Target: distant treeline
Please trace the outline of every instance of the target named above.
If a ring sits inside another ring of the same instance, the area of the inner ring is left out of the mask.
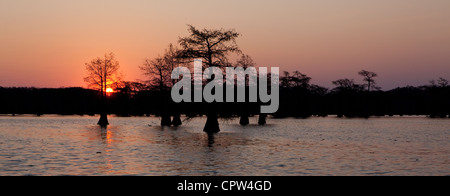
[[[378,89],[369,89],[364,85],[354,84],[353,80],[345,79],[332,82],[336,87],[330,90],[316,85],[309,84],[309,78],[302,74],[292,75],[287,74],[280,78],[280,106],[278,111],[271,116],[278,117],[295,117],[304,118],[315,116],[337,115],[341,117],[363,117],[393,115],[426,115],[430,117],[450,117],[450,86],[444,83],[426,85],[417,87],[408,86],[386,91],[382,91]],[[100,112],[101,101],[98,91],[81,88],[50,88],[0,87],[0,114],[14,115],[19,114],[31,114],[94,115]],[[169,90],[161,91],[157,88],[152,88],[144,84],[136,82],[123,82],[122,86],[109,95],[107,101],[108,113],[123,116],[161,115],[164,111],[174,115],[182,114],[192,117],[205,114],[208,104],[202,103],[172,103]],[[221,117],[228,117],[244,115],[258,115],[260,108],[260,103],[217,103],[218,113]]]

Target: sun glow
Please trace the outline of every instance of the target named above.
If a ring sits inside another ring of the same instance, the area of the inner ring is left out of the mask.
[[[108,93],[113,93],[115,91],[111,88],[107,88],[106,91]]]

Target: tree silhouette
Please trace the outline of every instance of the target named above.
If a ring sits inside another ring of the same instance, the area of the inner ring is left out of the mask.
[[[291,86],[291,82],[290,77],[291,79],[290,73],[287,71],[283,71],[283,75],[280,79],[280,87],[285,88],[290,88]]]
[[[447,87],[449,83],[449,81],[441,77],[438,79],[438,85],[442,87]]]
[[[256,65],[253,60],[249,55],[243,54],[242,54],[238,60],[236,62],[235,67],[241,67],[245,69],[249,67],[255,67]],[[241,109],[240,114],[240,119],[239,123],[242,125],[248,125],[249,123],[249,110],[248,104],[244,102],[240,108]],[[254,83],[250,83],[249,76],[247,75],[246,74],[242,81],[238,78],[234,79],[236,80],[235,84],[241,85],[245,87],[247,93],[250,86],[255,86],[258,84]]]
[[[332,80],[332,84],[336,86],[333,90],[333,91],[338,92],[349,92],[362,91],[364,88],[364,86],[357,84],[356,85],[353,79],[344,78],[346,79],[340,79],[333,81]]]
[[[298,71],[294,71],[292,76],[291,78],[291,82],[292,82],[294,87],[298,87],[307,88],[311,85],[309,84],[310,82],[311,78],[304,74]]]
[[[193,59],[198,58],[202,59],[204,68],[213,67],[223,67],[229,65],[227,55],[232,52],[239,53],[240,51],[236,43],[236,39],[240,34],[232,30],[222,30],[224,29],[214,30],[206,29],[200,30],[191,25],[188,25],[189,36],[180,38],[179,43],[181,46],[180,57],[184,59]],[[208,107],[206,123],[204,127],[204,131],[210,133],[215,133],[220,131],[217,113],[217,103],[211,103]],[[209,81],[215,80],[213,74]]]
[[[280,79],[280,86],[283,88],[307,88],[309,87],[311,78],[304,74],[298,71],[294,71],[291,76],[291,74],[287,71],[285,71],[284,70],[283,75]]]
[[[172,44],[169,44],[168,48],[166,50],[165,49],[164,60],[166,64],[168,72],[169,70],[169,75],[166,77],[169,77],[170,81],[170,86],[173,86],[179,80],[173,79],[172,80],[170,75],[173,70],[177,67],[178,67],[183,63],[181,58],[179,58],[179,54],[180,50]],[[173,119],[171,122],[172,125],[177,126],[181,125],[182,123],[180,116],[180,114],[177,107],[173,107]]]
[[[110,54],[105,54],[103,58],[98,57],[85,64],[87,72],[88,72],[88,76],[84,78],[84,81],[87,82],[89,87],[94,89],[100,91],[101,99],[101,105],[100,118],[97,124],[101,126],[105,126],[109,124],[107,117],[107,107],[106,109],[107,94],[106,90],[116,83],[120,80],[120,76],[118,74],[119,67],[119,62],[115,59],[115,55],[112,53],[108,53]]]
[[[180,55],[181,58],[189,59],[202,58],[205,68],[213,66],[220,67],[227,65],[227,55],[231,52],[240,52],[240,51],[236,43],[236,39],[240,34],[232,30],[211,30],[207,29],[199,30],[192,25],[188,25],[188,30],[190,34],[188,37],[184,37],[179,39],[179,43],[182,47]]]
[[[236,66],[234,67],[243,67],[244,69],[250,67],[255,67],[256,65],[253,60],[249,55],[244,54],[243,53],[237,61],[236,62]]]
[[[449,83],[449,81],[441,77],[437,80],[437,84],[435,80],[431,80],[430,82],[431,86],[447,87]]]
[[[363,77],[363,81],[366,81],[367,83],[367,91],[370,92],[372,88],[377,90],[380,88],[375,86],[376,83],[374,79],[377,75],[376,73],[364,70],[361,71],[357,73]]]
[[[167,110],[168,104],[168,100],[170,100],[169,92],[169,88],[174,85],[176,81],[171,79],[171,73],[174,68],[178,66],[179,62],[177,60],[178,57],[177,50],[171,43],[168,48],[165,52],[163,56],[159,56],[153,59],[146,59],[143,64],[140,68],[144,75],[148,76],[150,79],[148,82],[151,88],[155,88],[159,90],[161,107],[165,107],[167,108],[161,111],[161,126],[170,126],[172,123],[176,126],[181,125],[181,120],[179,114],[175,115],[173,123],[170,119],[170,114]]]

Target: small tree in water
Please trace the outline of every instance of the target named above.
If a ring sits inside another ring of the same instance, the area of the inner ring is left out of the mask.
[[[107,89],[111,87],[112,84],[117,83],[120,79],[118,73],[119,67],[119,62],[115,59],[115,55],[112,53],[108,53],[110,54],[105,54],[103,58],[98,57],[85,64],[87,72],[88,72],[88,76],[84,78],[84,81],[88,83],[88,87],[96,90],[100,91],[101,100],[100,111],[100,118],[97,124],[101,126],[105,126],[109,124],[107,117],[107,108],[106,104],[107,98]]]
[[[246,69],[249,67],[255,67],[256,65],[250,56],[245,54],[242,54],[240,58],[240,59],[237,60],[235,67],[241,67],[245,69]],[[249,123],[249,112],[250,108],[248,106],[247,108],[247,103],[244,102],[244,105],[242,105],[240,113],[240,119],[239,123],[242,125],[248,125]],[[244,88],[248,88],[252,85],[258,85],[256,84],[250,84],[249,76],[247,75],[245,75],[245,77],[243,81],[238,81],[235,83],[242,83],[240,84],[246,87]]]
[[[169,88],[173,86],[176,81],[171,79],[171,73],[173,69],[179,66],[179,62],[177,61],[177,57],[178,49],[171,44],[165,51],[164,56],[159,56],[153,59],[146,59],[143,64],[143,65],[139,67],[145,76],[146,75],[150,79],[148,82],[151,88],[157,89],[159,91],[161,112],[161,126],[169,126],[171,125],[178,126],[182,124],[179,113],[174,114],[174,119],[171,123],[170,114],[167,108],[169,104],[170,96],[170,92]]]

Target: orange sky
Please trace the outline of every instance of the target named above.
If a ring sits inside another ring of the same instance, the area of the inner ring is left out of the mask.
[[[0,86],[34,86],[39,87],[86,86],[82,79],[86,74],[83,63],[109,52],[114,52],[121,64],[121,68],[126,80],[144,79],[138,67],[146,57],[152,58],[163,52],[169,43],[176,43],[179,36],[187,36],[187,24],[191,24],[199,28],[233,28],[243,35],[237,41],[244,52],[250,55],[259,66],[279,66],[281,70],[298,70],[313,78],[312,83],[330,87],[332,80],[347,77],[363,83],[356,73],[362,68],[379,73],[378,84],[386,90],[398,86],[427,84],[429,80],[441,77],[450,79],[450,1],[446,0],[310,0],[306,1],[298,0],[269,1],[265,0],[236,0],[220,1],[198,0],[163,0],[159,1],[141,0],[76,0],[0,0]]]

